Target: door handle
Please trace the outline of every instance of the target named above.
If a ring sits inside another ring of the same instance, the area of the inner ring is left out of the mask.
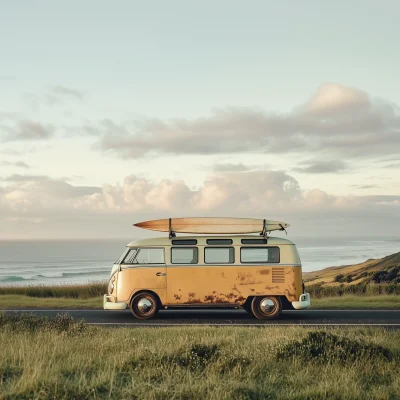
[[[157,271],[156,276],[166,276],[166,273],[158,272]]]

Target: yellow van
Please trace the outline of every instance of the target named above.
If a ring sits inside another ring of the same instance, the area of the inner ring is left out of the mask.
[[[305,292],[302,277],[301,261],[294,243],[282,238],[255,235],[189,236],[175,237],[171,233],[169,237],[139,240],[128,244],[127,249],[113,266],[108,286],[108,292],[104,297],[104,310],[122,310],[130,307],[133,316],[139,319],[147,319],[152,317],[161,309],[177,307],[200,307],[204,308],[219,307],[235,308],[242,307],[258,319],[272,319],[277,317],[283,309],[302,309],[310,307],[310,295]]]

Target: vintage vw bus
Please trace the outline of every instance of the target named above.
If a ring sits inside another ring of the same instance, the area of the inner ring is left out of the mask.
[[[108,286],[108,292],[104,297],[104,310],[123,310],[130,306],[133,316],[139,319],[147,319],[153,317],[160,309],[176,307],[242,307],[258,319],[272,319],[278,316],[283,309],[302,309],[310,307],[310,295],[305,292],[302,277],[301,261],[294,243],[283,238],[269,237],[261,230],[262,235],[239,235],[233,234],[184,236],[176,238],[169,219],[169,237],[138,240],[128,244],[127,249],[113,266]],[[219,232],[233,229],[219,226]],[[210,227],[202,229],[210,232]]]

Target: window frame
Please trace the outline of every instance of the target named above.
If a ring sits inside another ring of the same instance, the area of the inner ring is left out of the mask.
[[[157,246],[159,247],[155,247],[149,246],[141,247],[137,246],[139,247],[130,248],[130,250],[132,250],[139,249],[139,253],[141,249],[161,249],[163,254],[163,259],[165,260],[161,263],[125,263],[125,261],[126,257],[129,255],[129,251],[127,254],[124,259],[123,263],[121,263],[121,265],[136,266],[156,265],[158,266],[162,265],[166,265],[165,256],[165,247]],[[135,259],[136,259],[138,253],[137,252]]]
[[[171,245],[174,246],[197,246],[198,242],[197,239],[172,239],[171,241]],[[180,242],[193,242],[191,243],[178,243]]]
[[[227,265],[231,265],[235,264],[235,247],[233,246],[211,246],[209,247],[204,247],[204,263],[206,264]],[[206,249],[233,249],[233,262],[206,262]]]
[[[170,255],[170,264],[173,265],[198,265],[199,263],[199,250],[198,246],[183,247],[179,246],[171,246]],[[192,249],[196,250],[196,261],[195,263],[191,263],[185,262],[179,263],[173,262],[173,251],[174,249],[178,249],[182,250],[183,249],[187,250],[188,249]]]
[[[267,239],[263,238],[243,238],[245,239],[241,239],[241,244],[244,245],[258,245],[258,246],[267,244]],[[253,241],[253,243],[250,242]],[[269,246],[272,247],[274,246]]]
[[[241,264],[280,264],[280,247],[278,246],[241,246],[240,249],[240,260]],[[278,249],[278,261],[242,261],[242,249]]]
[[[207,246],[220,246],[218,247],[227,246],[231,246],[233,245],[233,241],[231,238],[217,239],[213,238],[215,239],[206,239],[206,242]],[[213,241],[220,241],[218,242],[224,241],[228,242],[229,240],[229,243],[215,243],[217,244],[210,243],[208,243]]]
[[[125,259],[130,252],[131,250],[132,249],[128,246],[127,245],[124,251],[114,263],[114,264],[119,265],[123,264]]]

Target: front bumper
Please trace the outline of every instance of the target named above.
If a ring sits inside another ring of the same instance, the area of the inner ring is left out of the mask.
[[[106,310],[123,310],[127,308],[127,303],[123,302],[115,302],[115,300],[114,296],[106,295],[104,295],[103,300],[103,308]]]
[[[305,309],[310,307],[311,304],[310,299],[310,295],[309,293],[305,293],[301,295],[300,294],[299,301],[296,301],[292,302],[292,306],[297,310]]]

